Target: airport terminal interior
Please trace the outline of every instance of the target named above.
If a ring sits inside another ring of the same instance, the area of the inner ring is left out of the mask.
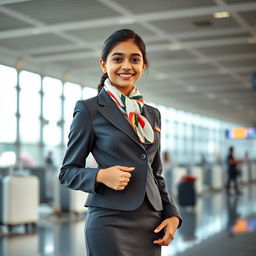
[[[158,109],[161,114],[161,153],[164,177],[168,191],[178,207],[183,221],[170,245],[162,247],[162,256],[216,256],[252,256],[256,254],[256,0],[72,0],[0,0],[0,256],[86,256],[84,236],[84,226],[87,209],[84,205],[88,192],[69,189],[60,184],[59,174],[66,148],[75,105],[78,100],[91,98],[97,95],[97,87],[102,75],[99,63],[103,41],[114,31],[125,28],[132,29],[142,37],[146,45],[149,67],[136,85],[142,93],[146,103]],[[236,164],[237,188],[233,183],[228,191],[228,157],[231,146]],[[93,167],[99,166],[91,153],[86,160],[86,166]]]

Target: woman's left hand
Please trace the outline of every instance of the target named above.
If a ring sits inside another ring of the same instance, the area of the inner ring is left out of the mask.
[[[178,217],[174,216],[171,217],[166,219],[154,230],[155,233],[159,233],[160,231],[164,229],[165,233],[164,237],[153,241],[154,244],[157,244],[163,246],[167,246],[174,238],[175,233],[180,221]]]

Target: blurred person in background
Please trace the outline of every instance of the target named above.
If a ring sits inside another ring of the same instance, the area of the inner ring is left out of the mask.
[[[226,187],[228,196],[229,195],[233,195],[232,194],[230,190],[231,186],[231,183],[233,183],[236,195],[241,195],[242,193],[239,189],[237,179],[240,174],[240,170],[238,166],[238,165],[242,162],[235,159],[234,151],[234,147],[232,145],[229,149],[229,153],[227,158],[228,172],[228,178]]]
[[[47,167],[53,168],[54,166],[53,154],[52,151],[49,151],[45,159],[45,163]]]

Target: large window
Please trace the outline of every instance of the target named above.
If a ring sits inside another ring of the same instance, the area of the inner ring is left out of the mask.
[[[70,130],[70,126],[72,121],[75,104],[77,101],[81,99],[81,86],[77,84],[71,83],[65,83],[64,86],[64,99],[65,97],[64,106],[64,118],[65,122],[64,129],[64,139],[65,143],[67,143],[69,130]]]
[[[61,128],[58,124],[61,119],[61,106],[62,87],[62,83],[60,80],[48,77],[43,78],[43,91],[44,95],[43,102],[43,111],[44,125],[43,134],[44,142],[46,145],[53,146],[59,145],[61,142]]]
[[[97,90],[93,88],[89,87],[85,87],[84,89],[83,87],[82,95],[83,99],[87,99],[93,97],[97,95]]]
[[[17,109],[17,93],[15,87],[17,84],[17,71],[13,68],[1,65],[0,66],[0,125],[1,123],[0,131],[1,129],[0,136],[0,142],[10,143],[14,143],[16,138],[16,133],[17,125],[16,116],[15,116]]]
[[[64,86],[60,80],[54,78],[46,77],[42,78],[37,74],[22,70],[19,74],[19,82],[17,79],[17,70],[8,66],[0,65],[0,155],[6,151],[14,151],[18,153],[20,157],[33,159],[36,164],[41,164],[47,151],[53,151],[55,159],[57,163],[61,162],[64,154],[65,146],[62,144],[67,142],[70,125],[72,121],[75,102],[80,99],[87,99],[97,95],[97,90],[90,87],[84,87],[81,91],[81,86],[77,84],[67,82]],[[229,146],[234,145],[237,159],[241,159],[244,155],[245,151],[249,151],[249,157],[255,160],[256,149],[255,142],[247,140],[229,140],[225,138],[225,129],[233,127],[239,127],[240,124],[229,123],[199,115],[151,103],[147,103],[160,109],[162,119],[161,136],[161,150],[170,152],[172,161],[176,164],[199,164],[203,153],[208,162],[221,161],[225,161]],[[20,117],[16,114],[19,108]],[[18,82],[20,87],[20,92],[17,86]],[[17,143],[19,137],[21,144]],[[42,131],[42,142],[40,137]]]
[[[21,91],[20,92],[20,139],[22,143],[38,143],[40,138],[40,124],[39,120],[40,114],[40,105],[41,103],[40,98],[41,80],[40,75],[25,71],[21,71],[19,77]]]

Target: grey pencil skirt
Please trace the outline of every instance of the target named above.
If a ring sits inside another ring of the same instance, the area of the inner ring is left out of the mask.
[[[134,211],[122,211],[102,208],[94,207],[90,207],[88,210],[85,223],[85,239],[87,254],[87,256],[144,256],[142,255],[151,256],[161,256],[161,246],[153,244],[153,241],[163,236],[163,233],[159,234],[154,234],[154,229],[161,223],[162,217],[162,212],[154,210],[147,198],[146,197],[140,208]]]

